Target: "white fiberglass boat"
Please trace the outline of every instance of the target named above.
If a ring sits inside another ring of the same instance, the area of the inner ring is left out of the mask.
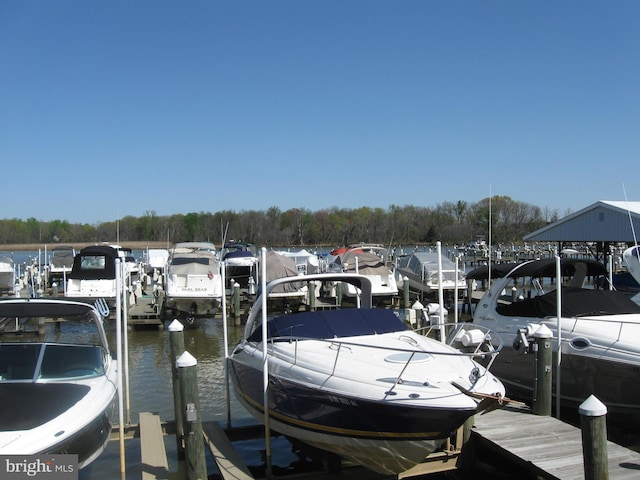
[[[473,324],[491,329],[504,339],[505,347],[491,369],[504,382],[510,397],[531,401],[534,387],[534,354],[526,354],[534,333],[543,324],[553,332],[554,374],[557,373],[558,330],[561,339],[560,384],[561,406],[575,408],[593,394],[608,407],[608,422],[623,425],[640,424],[640,390],[636,388],[640,366],[640,306],[624,293],[593,288],[597,278],[607,273],[605,266],[595,260],[569,258],[555,259],[551,258],[515,264],[499,264],[492,267],[492,284],[476,306],[473,317]],[[481,279],[487,276],[487,266],[467,273],[467,278]],[[558,320],[558,299],[562,310]],[[552,386],[556,397],[556,379]],[[560,292],[556,289],[559,281],[561,285]],[[558,269],[561,275],[557,278]]]
[[[493,349],[484,330],[462,324],[451,335],[451,342],[469,349],[464,351],[448,344],[411,330],[390,309],[372,308],[371,281],[366,276],[340,273],[281,278],[266,284],[266,295],[288,281],[314,282],[350,281],[361,291],[361,308],[308,311],[273,317],[262,309],[262,295],[257,298],[247,322],[243,339],[229,357],[229,370],[237,396],[250,414],[260,421],[264,420],[263,386],[264,348],[262,321],[266,318],[268,381],[267,397],[270,426],[274,431],[356,462],[372,470],[383,473],[400,473],[422,461],[471,416],[478,412],[481,399],[501,399],[505,392],[502,383],[473,358],[494,356],[499,349]]]
[[[181,242],[175,244],[171,251],[165,277],[165,306],[175,312],[192,316],[213,315],[219,307],[224,291],[219,261],[214,244],[207,242]]]
[[[111,357],[100,314],[93,306],[69,300],[20,298],[0,301],[0,455],[71,454],[78,454],[78,468],[82,468],[99,456],[106,446],[111,429],[110,417],[117,390],[117,362]]]

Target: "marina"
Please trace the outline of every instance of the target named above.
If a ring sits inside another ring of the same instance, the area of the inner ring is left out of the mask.
[[[458,479],[511,478],[515,470],[521,479],[525,473],[543,478],[584,478],[579,427],[551,418],[534,415],[528,410],[504,407],[484,415],[475,415],[473,428],[458,431],[430,460],[397,475],[378,474],[348,462],[338,462],[331,456],[319,461],[299,449],[282,436],[272,437],[273,477],[293,478],[297,475],[321,478],[454,478]],[[165,328],[172,318],[162,314],[162,296],[147,288],[139,292],[128,311],[129,359],[130,363],[125,428],[126,479],[184,478],[184,466],[176,447],[175,414],[172,395],[169,335]],[[203,428],[202,439],[206,453],[206,466],[209,478],[264,478],[266,465],[264,431],[229,392],[224,373],[224,350],[236,345],[242,337],[247,306],[247,292],[242,292],[239,322],[235,322],[233,293],[227,300],[228,345],[223,343],[221,310],[214,315],[198,317],[184,330],[186,350],[197,359],[197,376]],[[630,449],[611,442],[607,444],[610,478],[631,478],[639,471],[640,459],[635,449],[638,440],[622,435]],[[117,425],[104,453],[79,473],[81,479],[103,480],[120,476]],[[543,431],[549,437],[548,448],[541,452],[541,442],[530,440],[539,438]],[[403,300],[401,292],[395,305],[402,305]],[[109,339],[115,338],[114,331],[109,331]],[[464,444],[460,440],[463,436],[470,439]],[[107,322],[108,329],[113,329],[113,322]],[[549,452],[559,452],[556,459]],[[551,439],[559,443],[552,447]]]

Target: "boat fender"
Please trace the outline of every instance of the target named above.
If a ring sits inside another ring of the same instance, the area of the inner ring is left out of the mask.
[[[461,343],[466,347],[477,346],[483,343],[485,339],[485,334],[482,330],[476,329],[472,329],[465,332],[461,339]]]

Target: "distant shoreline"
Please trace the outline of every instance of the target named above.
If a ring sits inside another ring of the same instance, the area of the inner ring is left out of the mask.
[[[79,250],[87,246],[99,244],[95,242],[89,242],[81,243],[71,242],[69,243],[62,243],[40,244],[36,243],[24,244],[0,244],[0,251],[32,251],[45,250],[45,248],[49,251],[57,247],[66,246],[70,246],[78,250]],[[136,250],[140,249],[153,248],[167,248],[166,242],[148,241],[133,241],[129,242],[123,241],[118,245]]]

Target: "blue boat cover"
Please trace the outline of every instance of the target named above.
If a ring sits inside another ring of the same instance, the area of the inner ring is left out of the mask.
[[[389,309],[362,309],[352,308],[354,309],[328,310],[309,312],[305,312],[271,318],[267,321],[268,339],[281,337],[292,338],[325,339],[380,334],[408,330],[407,326]],[[260,342],[262,338],[262,333],[259,327],[249,337],[250,341]]]

